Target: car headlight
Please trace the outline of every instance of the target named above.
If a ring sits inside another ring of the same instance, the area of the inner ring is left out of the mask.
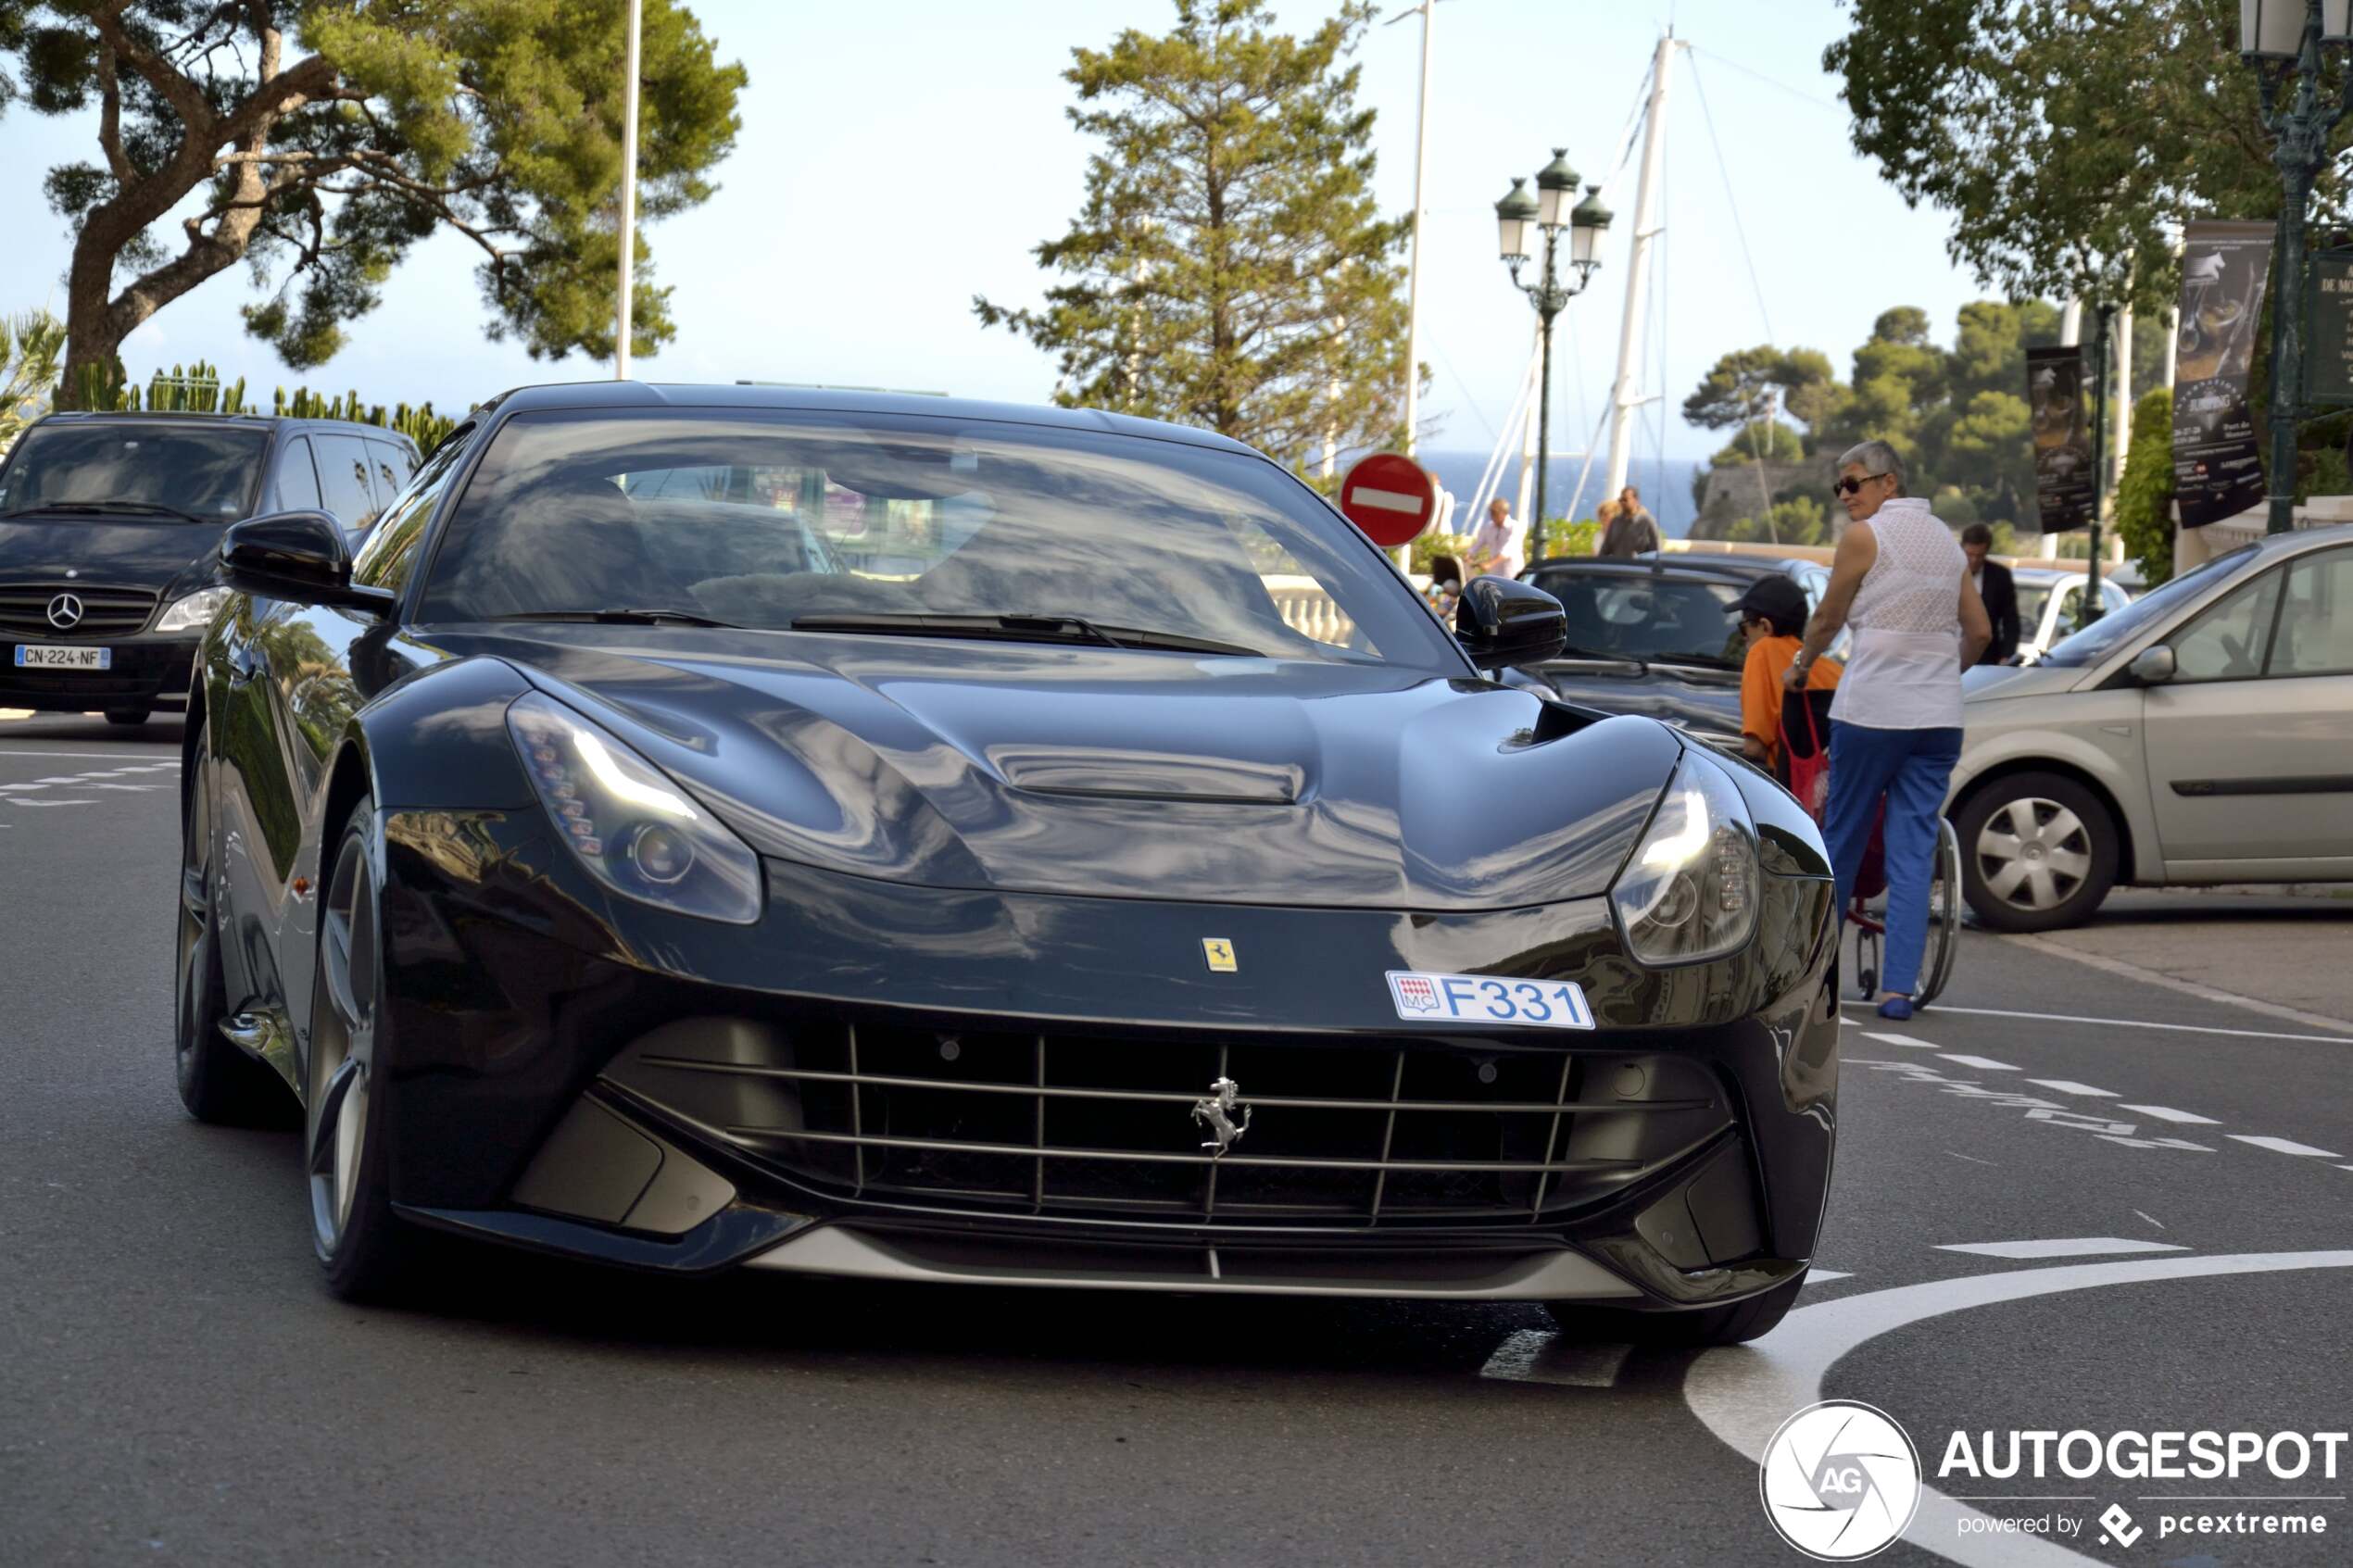
[[[507,710],[507,723],[540,800],[571,849],[602,884],[626,897],[695,916],[734,923],[752,923],[761,915],[761,871],[756,854],[651,762],[603,728],[540,693],[519,697]]]
[[[1687,749],[1639,846],[1612,889],[1611,898],[1629,949],[1638,961],[1652,965],[1679,964],[1719,958],[1746,945],[1755,930],[1759,865],[1753,821],[1737,785],[1719,765],[1692,749]]]
[[[216,586],[200,590],[173,601],[165,608],[155,628],[159,633],[204,628],[228,598],[232,590],[226,587]]]

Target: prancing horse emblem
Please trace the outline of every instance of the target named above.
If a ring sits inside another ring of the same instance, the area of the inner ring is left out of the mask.
[[[1203,1143],[1201,1147],[1214,1150],[1213,1158],[1222,1155],[1243,1136],[1250,1124],[1252,1109],[1239,1099],[1238,1083],[1222,1075],[1213,1083],[1211,1096],[1196,1102],[1191,1113],[1193,1121],[1208,1127],[1213,1135],[1213,1141]],[[1238,1109],[1242,1119],[1238,1126],[1230,1116]]]

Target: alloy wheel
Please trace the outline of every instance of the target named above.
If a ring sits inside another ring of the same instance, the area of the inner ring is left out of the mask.
[[[318,993],[309,1060],[309,1174],[315,1237],[321,1258],[332,1258],[348,1224],[365,1156],[376,996],[373,877],[362,834],[346,835],[337,857],[319,925]]]
[[[205,1018],[205,988],[209,978],[215,936],[212,921],[210,809],[206,771],[200,760],[195,764],[186,817],[180,877],[175,969],[176,1031],[175,1050],[182,1077],[191,1070],[193,1054],[204,1044],[199,1033],[208,1025]]]
[[[2052,909],[2069,898],[2087,877],[2093,866],[2093,847],[2085,822],[2068,806],[2048,798],[2027,797],[2007,802],[1991,813],[1980,830],[1974,850],[1984,885],[1991,894],[2017,909],[2037,911]]]

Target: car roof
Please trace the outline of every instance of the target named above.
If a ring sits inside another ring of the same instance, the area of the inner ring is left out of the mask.
[[[1623,576],[1679,575],[1687,577],[1732,578],[1750,580],[1781,573],[1786,563],[1735,558],[1662,556],[1647,555],[1634,558],[1568,557],[1546,558],[1525,569],[1529,573],[1578,571]]]
[[[490,401],[481,411],[504,415],[533,410],[684,408],[789,410],[923,416],[1126,434],[1255,455],[1254,449],[1214,432],[1090,408],[1074,408],[862,389],[765,384],[682,384],[602,380],[518,387]]]
[[[402,432],[370,422],[320,418],[246,414],[224,414],[181,410],[136,411],[102,411],[58,410],[47,414],[36,423],[133,424],[146,425],[166,424],[217,427],[224,425],[264,431],[320,432],[387,440],[415,447],[413,440]]]

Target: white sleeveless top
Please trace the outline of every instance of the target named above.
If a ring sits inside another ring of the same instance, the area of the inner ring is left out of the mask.
[[[1853,600],[1848,620],[1854,634],[1852,652],[1832,698],[1831,718],[1845,722],[1878,729],[1959,728],[1962,724],[1958,597],[1967,558],[1948,528],[1931,514],[1925,500],[1906,497],[1888,500],[1864,523],[1874,534],[1878,551]]]

